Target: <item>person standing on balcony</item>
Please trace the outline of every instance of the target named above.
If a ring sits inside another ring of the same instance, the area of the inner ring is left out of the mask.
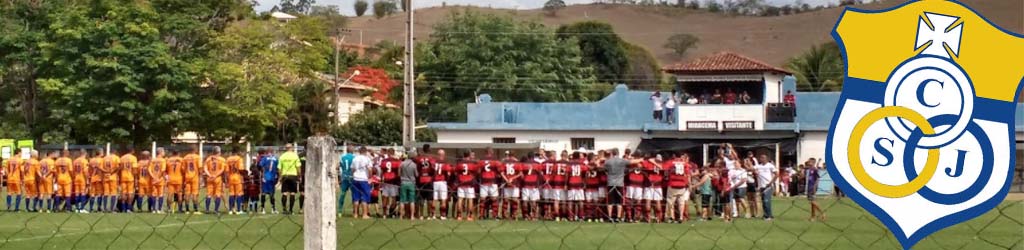
[[[662,102],[660,91],[657,91],[648,98],[652,101],[653,109],[653,119],[656,121],[661,122],[663,117],[662,118],[663,106],[663,100]]]
[[[676,90],[672,90],[671,95],[667,97],[667,99],[665,102],[665,121],[670,124],[673,124],[675,111],[679,102],[678,96]]]

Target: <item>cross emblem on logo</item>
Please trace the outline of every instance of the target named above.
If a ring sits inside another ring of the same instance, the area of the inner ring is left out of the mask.
[[[915,50],[925,47],[921,53],[949,58],[959,55],[960,44],[963,26],[962,22],[954,26],[954,25],[960,18],[958,17],[926,12],[919,20]]]

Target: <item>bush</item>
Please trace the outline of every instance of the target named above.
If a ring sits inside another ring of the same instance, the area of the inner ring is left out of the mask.
[[[544,4],[543,9],[549,14],[547,15],[555,16],[557,13],[557,11],[567,6],[563,0],[549,0]]]
[[[676,55],[681,56],[685,55],[686,51],[696,46],[700,39],[695,36],[690,34],[680,33],[681,34],[676,34],[668,38],[664,48],[673,50]]]
[[[393,1],[389,0],[382,0],[374,3],[373,8],[374,16],[379,19],[397,12],[398,8],[397,4]]]

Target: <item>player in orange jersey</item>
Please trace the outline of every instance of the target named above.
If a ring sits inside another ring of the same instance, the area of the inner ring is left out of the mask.
[[[224,174],[227,166],[226,159],[221,156],[221,149],[219,146],[215,146],[212,153],[206,160],[204,164],[203,173],[206,178],[206,187],[205,212],[208,214],[212,212],[209,209],[211,197],[215,199],[215,208],[214,212],[219,213],[223,195]]]
[[[72,188],[72,203],[77,205],[75,209],[78,213],[85,213],[84,207],[86,202],[88,176],[89,170],[89,161],[87,152],[83,149],[78,154],[78,156],[72,163],[71,173],[73,181]]]
[[[20,211],[20,206],[22,198],[22,167],[23,161],[20,157],[21,148],[16,148],[11,158],[10,158],[5,162],[3,171],[7,180],[6,205],[8,212],[12,211],[12,195],[15,199],[13,209],[13,211]]]
[[[245,163],[242,157],[241,157],[237,148],[236,148],[231,151],[231,155],[226,159],[227,167],[227,181],[229,193],[229,214],[241,214],[244,206],[243,199],[243,174],[246,170]]]
[[[184,162],[184,195],[186,198],[186,211],[189,211],[188,203],[192,205],[190,211],[199,214],[198,205],[199,182],[200,176],[201,160],[197,150],[194,146],[190,153],[186,155],[183,160]]]
[[[117,211],[118,197],[118,173],[120,165],[120,158],[116,152],[114,152],[105,156],[102,164],[100,168],[100,171],[102,175],[102,182],[103,196],[101,204],[101,209],[110,212]]]
[[[38,196],[38,179],[40,164],[38,153],[38,151],[33,150],[30,154],[30,159],[22,163],[21,171],[23,183],[24,182],[27,211],[32,212],[37,212],[41,202]]]
[[[167,166],[167,161],[165,158],[165,148],[157,148],[155,157],[152,159],[148,169],[143,169],[141,175],[149,177],[150,191],[148,194],[149,198],[150,210],[158,214],[163,214],[164,194],[164,190],[167,176],[166,172]],[[156,204],[154,207],[154,200]]]
[[[43,207],[42,212],[49,213],[54,210],[54,201],[53,197],[54,191],[54,180],[56,169],[56,151],[52,151],[45,154],[41,161],[40,159],[39,178],[36,179],[39,186],[39,197],[43,202]]]
[[[90,197],[89,206],[89,211],[96,212],[105,210],[103,208],[106,201],[103,193],[104,189],[103,180],[106,178],[102,171],[104,164],[105,155],[103,149],[96,149],[93,156],[89,161],[88,174],[89,178],[88,193]]]
[[[143,197],[148,198],[144,200],[149,201],[147,208],[148,212],[154,212],[153,207],[153,201],[150,196],[152,185],[151,178],[148,171],[152,164],[152,159],[149,151],[142,151],[139,157],[137,168],[134,174],[136,178],[136,191],[135,198],[133,199],[135,211],[142,212]]]
[[[55,211],[68,212],[72,210],[72,174],[71,176],[72,161],[70,157],[70,152],[64,149],[61,153],[61,157],[56,160],[56,178],[57,186]]]
[[[134,199],[136,189],[135,174],[138,169],[138,159],[135,155],[135,150],[131,147],[129,147],[126,153],[120,158],[120,166],[115,173],[119,178],[120,189],[118,203],[118,211],[132,213],[132,204],[135,200]]]
[[[184,212],[185,200],[183,190],[184,169],[185,167],[184,160],[179,155],[178,151],[174,150],[171,150],[171,157],[168,158],[166,170],[167,190],[171,198],[171,205],[169,208],[171,212]]]

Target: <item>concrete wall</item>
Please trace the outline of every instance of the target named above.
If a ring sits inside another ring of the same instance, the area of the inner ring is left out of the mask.
[[[348,123],[347,122],[351,116],[362,111],[365,107],[363,97],[359,93],[347,91],[340,92],[340,97],[338,101],[337,110],[336,114],[338,114],[337,118],[339,123],[340,124]]]
[[[695,105],[683,105],[678,107],[678,118],[679,130],[686,131],[686,121],[754,121],[754,128],[761,131],[764,127],[764,104],[735,104],[731,105],[713,104],[699,104]],[[719,129],[725,126],[719,122]]]
[[[595,146],[595,150],[618,148],[622,149],[629,148],[634,148],[641,142],[641,132],[637,131],[469,131],[447,130],[438,130],[437,135],[438,143],[489,143],[493,142],[493,138],[516,138],[517,143],[539,142],[544,150],[574,150],[571,147],[571,138],[594,138]]]
[[[828,133],[827,131],[806,131],[801,134],[798,147],[798,163],[802,163],[808,159],[813,157],[814,159],[824,158],[826,150],[826,141]]]
[[[764,73],[765,95],[765,103],[781,103],[784,93],[783,88],[783,77],[785,76],[777,73]]]

